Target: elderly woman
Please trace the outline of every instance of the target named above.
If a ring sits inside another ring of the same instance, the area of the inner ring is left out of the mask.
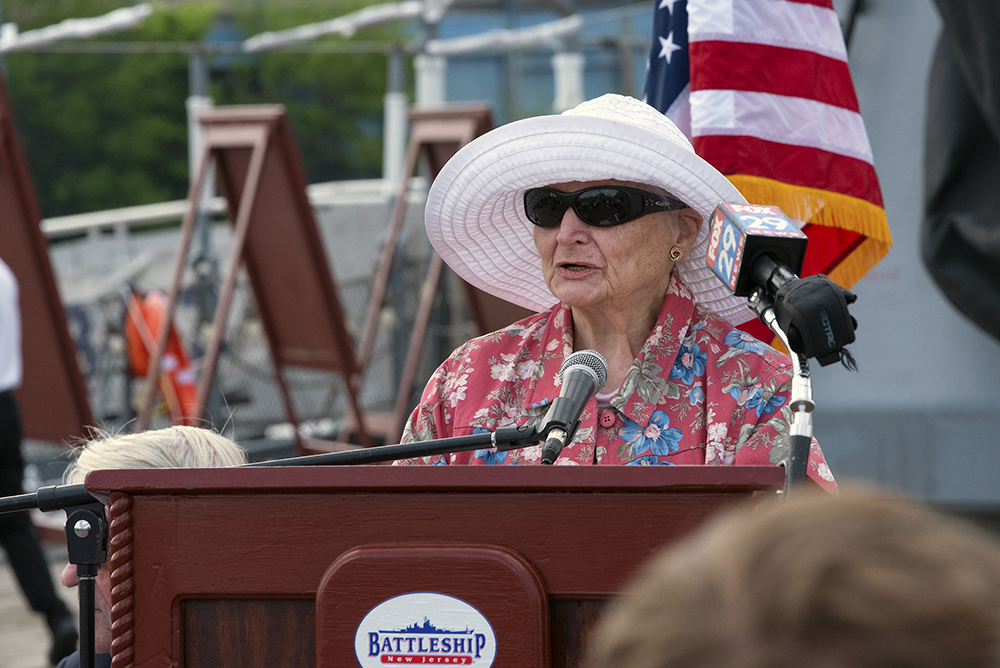
[[[608,94],[557,116],[535,117],[503,126],[466,145],[444,167],[429,192],[425,220],[433,247],[459,276],[487,292],[539,313],[461,346],[436,370],[407,424],[404,442],[492,431],[502,426],[538,423],[559,393],[558,373],[563,360],[575,350],[594,349],[607,359],[609,371],[607,384],[585,408],[575,438],[563,450],[556,464],[776,464],[788,448],[790,371],[788,358],[733,327],[753,317],[742,299],[731,296],[705,264],[709,218],[719,202],[746,202],[723,175],[695,154],[690,143],[670,120],[641,101]],[[539,462],[540,447],[504,452],[483,450],[406,463],[525,464]],[[815,442],[809,467],[810,476],[828,488],[835,483]]]

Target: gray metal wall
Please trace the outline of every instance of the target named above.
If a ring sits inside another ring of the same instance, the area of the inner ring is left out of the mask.
[[[920,259],[919,241],[923,196],[924,124],[929,67],[942,22],[930,0],[868,0],[858,20],[850,52],[850,65],[873,151],[895,245],[888,257],[854,287],[860,299],[852,309],[859,322],[858,341],[852,348],[860,367],[858,375],[837,367],[815,368],[815,432],[839,480],[861,477],[895,486],[917,497],[958,506],[1000,510],[1000,345],[959,314],[932,282]]]

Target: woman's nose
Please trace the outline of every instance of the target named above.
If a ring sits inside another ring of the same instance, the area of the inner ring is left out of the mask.
[[[589,237],[589,226],[580,219],[572,208],[567,208],[560,223],[557,237],[557,241],[562,244],[567,244],[581,242]]]
[[[78,585],[77,565],[70,563],[68,563],[61,573],[60,580],[63,585],[68,588],[72,588]]]

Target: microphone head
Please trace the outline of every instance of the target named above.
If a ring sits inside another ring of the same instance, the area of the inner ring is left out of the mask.
[[[712,219],[706,260],[709,267],[735,296],[749,296],[756,287],[754,269],[758,259],[769,254],[778,265],[785,265],[793,274],[800,275],[808,239],[787,217],[777,206],[723,203],[717,206]]]
[[[601,354],[594,350],[581,350],[573,353],[566,358],[561,366],[559,374],[560,382],[563,382],[565,373],[572,366],[582,366],[594,372],[597,380],[596,387],[598,392],[603,388],[607,381],[608,373],[608,365],[605,359]]]

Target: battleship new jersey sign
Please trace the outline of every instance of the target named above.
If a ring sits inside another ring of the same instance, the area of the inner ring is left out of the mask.
[[[420,592],[400,595],[384,601],[371,610],[360,623],[356,632],[355,651],[361,668],[372,668],[388,664],[419,665],[427,664],[444,665],[468,665],[484,668],[492,667],[497,651],[496,636],[488,620],[480,611],[465,601],[452,596],[430,592]]]

